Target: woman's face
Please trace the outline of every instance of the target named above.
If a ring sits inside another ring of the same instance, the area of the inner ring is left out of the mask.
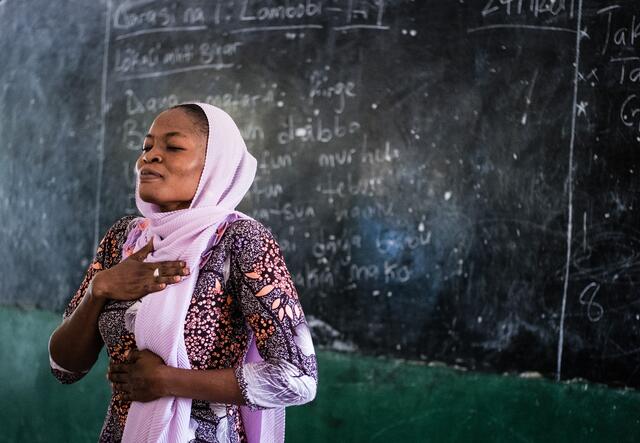
[[[140,198],[144,201],[158,205],[162,212],[173,211],[188,208],[195,194],[204,165],[206,151],[207,137],[198,130],[191,117],[184,111],[178,108],[165,111],[158,115],[152,124],[147,135],[144,140],[143,151],[136,163],[136,168]]]

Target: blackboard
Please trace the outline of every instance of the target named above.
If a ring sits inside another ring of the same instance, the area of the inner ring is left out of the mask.
[[[103,33],[106,9],[104,4],[74,0],[57,4],[49,2],[6,1],[0,1],[0,116],[0,265],[4,272],[0,293],[0,304],[61,310],[79,286],[84,271],[95,253],[94,237],[97,161],[97,148],[100,144],[100,91]]]
[[[170,1],[111,1],[93,10],[56,15],[60,22],[81,14],[80,38],[65,37],[55,51],[79,62],[52,71],[46,63],[40,80],[61,111],[38,115],[51,131],[52,144],[41,145],[15,168],[56,164],[56,182],[46,184],[46,192],[76,200],[75,207],[39,200],[56,218],[43,225],[64,224],[54,245],[31,246],[17,263],[4,258],[15,276],[3,301],[61,308],[79,278],[76,264],[81,253],[87,261],[98,238],[120,216],[135,212],[133,166],[149,124],[160,110],[183,101],[205,101],[222,107],[235,118],[259,164],[257,180],[239,209],[264,222],[279,240],[299,291],[317,342],[332,349],[447,363],[487,371],[537,371],[560,380],[578,377],[614,385],[640,386],[640,299],[636,294],[640,251],[637,174],[640,167],[640,59],[635,48],[640,42],[640,7],[629,1],[611,3],[576,0],[391,1],[380,0]],[[15,172],[2,182],[16,193],[1,201],[3,213],[10,215],[8,243],[15,248],[32,236],[12,210],[17,195],[23,207],[33,195],[33,187],[17,188]],[[54,296],[41,283],[55,277],[29,278],[43,247],[50,267],[58,252],[53,246],[63,248],[67,260],[57,272]],[[23,62],[26,47],[42,55],[46,32],[35,41],[10,50],[3,76]],[[11,147],[32,139],[17,117],[3,117],[3,132],[8,130]],[[61,126],[64,132],[87,129],[85,140],[55,140]],[[15,115],[27,91],[5,98]],[[12,8],[25,8],[11,1],[0,4],[4,18]],[[1,30],[4,41],[15,37],[16,29]],[[35,26],[42,11],[23,20]],[[47,157],[53,148],[68,160]],[[19,155],[9,149],[9,165]]]

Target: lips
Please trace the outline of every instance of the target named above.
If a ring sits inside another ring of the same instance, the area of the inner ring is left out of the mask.
[[[139,173],[140,177],[143,178],[162,178],[162,175],[158,172],[152,169],[147,167],[148,168],[142,168]]]

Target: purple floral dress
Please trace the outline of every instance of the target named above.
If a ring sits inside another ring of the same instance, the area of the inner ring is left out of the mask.
[[[259,222],[241,219],[220,227],[221,241],[203,254],[198,278],[185,320],[185,342],[193,370],[233,368],[246,403],[252,409],[265,409],[306,403],[315,397],[317,377],[316,359],[311,337],[297,293],[279,247],[271,232]],[[71,315],[80,302],[93,276],[98,272],[119,263],[123,252],[126,257],[133,252],[129,247],[148,226],[146,219],[127,216],[117,221],[108,231],[100,243],[94,260],[90,265],[80,286],[63,313],[63,320]],[[242,442],[246,439],[239,407],[231,404],[220,404],[193,399],[190,425],[195,431],[195,442]],[[123,362],[127,351],[136,348],[132,325],[140,300],[130,301],[108,300],[99,318],[99,330],[110,358],[118,363]],[[100,442],[120,442],[131,402],[123,399],[120,393],[113,391],[99,439]],[[75,383],[88,372],[71,372],[57,365],[50,356],[51,372],[62,383]],[[243,363],[252,334],[263,362]]]

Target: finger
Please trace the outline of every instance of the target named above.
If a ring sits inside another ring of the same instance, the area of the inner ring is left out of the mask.
[[[161,267],[160,270],[161,275],[170,276],[185,276],[190,274],[190,269],[185,262],[174,262],[174,264],[168,264]],[[184,267],[182,264],[180,263],[184,263]]]
[[[126,350],[125,356],[126,362],[129,363],[134,359],[134,356],[136,352],[135,350],[128,350],[127,352]]]
[[[163,261],[157,262],[147,263],[147,267],[152,273],[157,267],[161,276],[188,275],[190,271],[185,261]]]
[[[127,375],[123,373],[112,373],[110,376],[110,381],[114,383],[125,383],[128,379],[128,375]]]
[[[155,278],[155,281],[158,283],[170,284],[177,283],[183,280],[187,276],[175,275],[173,276],[167,276]]]
[[[153,247],[153,238],[151,238],[149,242],[144,246],[140,249],[131,255],[130,258],[133,258],[137,260],[143,260],[148,254],[154,250]]]
[[[143,289],[147,294],[150,293],[157,292],[165,289],[167,285],[166,283],[155,283],[151,284],[145,284],[143,285]]]
[[[136,349],[131,349],[133,350],[128,350],[125,354],[126,362],[125,364],[129,365],[133,363],[139,359],[140,357],[141,351],[140,351]]]
[[[141,248],[137,251],[130,255],[130,258],[139,259],[146,257],[146,256],[150,250],[150,245],[148,242],[146,245]]]
[[[108,374],[111,375],[117,373],[124,373],[128,372],[128,367],[127,369],[126,364],[114,364],[109,366],[109,370]]]
[[[112,383],[112,388],[117,391],[124,394],[128,392],[127,385],[126,383]]]
[[[138,251],[138,257],[142,259],[146,258],[146,257],[149,253],[153,251],[153,237],[145,246]]]

